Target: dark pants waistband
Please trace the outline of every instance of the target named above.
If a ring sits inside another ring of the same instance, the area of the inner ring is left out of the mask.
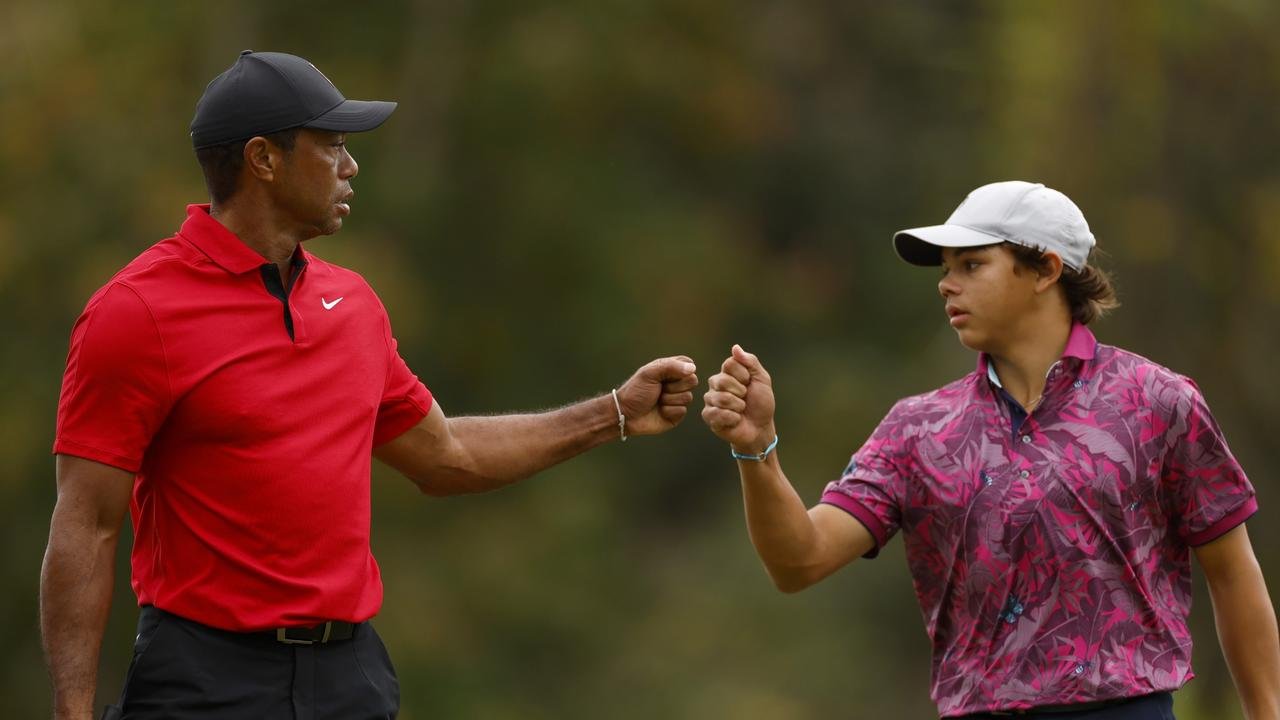
[[[1068,720],[1075,718],[1094,720],[1173,720],[1172,707],[1172,694],[1168,692],[1159,692],[1140,696],[1070,704],[1038,706],[1030,709],[988,711],[959,717],[954,720],[984,720],[1011,717],[1042,718],[1049,720]]]

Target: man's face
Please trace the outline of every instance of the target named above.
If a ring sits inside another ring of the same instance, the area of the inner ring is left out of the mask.
[[[945,302],[945,311],[962,344],[973,350],[999,353],[1011,338],[1016,337],[1020,323],[1028,318],[1035,299],[1036,272],[1018,268],[1012,254],[1002,244],[972,248],[944,248],[942,255],[942,277],[937,288]]]
[[[336,233],[342,227],[342,218],[350,213],[348,202],[353,194],[350,181],[358,172],[358,165],[345,146],[346,133],[304,129],[298,131],[294,149],[284,156],[274,188],[274,200],[277,207],[307,237]]]

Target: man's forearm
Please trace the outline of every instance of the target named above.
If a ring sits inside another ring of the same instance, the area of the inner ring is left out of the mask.
[[[40,593],[40,614],[44,649],[53,686],[54,716],[60,720],[87,720],[93,716],[99,654],[110,605],[114,573],[114,559],[118,534],[99,530],[90,525],[78,524],[55,511],[49,542],[42,569]]]
[[[1210,586],[1217,630],[1224,654],[1239,694],[1246,718],[1250,720],[1280,720],[1280,642],[1274,610],[1259,569],[1254,565],[1253,571]]]
[[[543,413],[494,416],[458,417],[450,420],[450,431],[460,450],[461,466],[442,474],[449,476],[433,479],[436,486],[447,486],[450,492],[480,492],[497,488],[527,477],[620,436],[616,410],[611,394]]]
[[[785,591],[799,590],[809,584],[806,571],[817,540],[817,532],[802,500],[783,472],[776,451],[763,462],[739,461],[739,467],[742,484],[747,525],[751,540],[771,577],[779,588]]]

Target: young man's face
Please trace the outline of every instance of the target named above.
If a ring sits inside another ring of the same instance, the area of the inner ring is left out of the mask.
[[[962,344],[971,349],[986,352],[999,352],[1032,308],[1035,299],[1036,273],[1018,268],[1012,254],[1002,244],[972,248],[944,248],[942,254],[942,277],[938,286],[950,324],[955,329]]]
[[[358,173],[358,165],[345,147],[346,133],[306,129],[298,131],[294,149],[284,157],[278,188],[274,199],[278,207],[288,213],[293,221],[308,230],[307,235],[325,235],[337,232],[342,227],[342,218],[350,213],[348,202],[353,194],[349,181]]]

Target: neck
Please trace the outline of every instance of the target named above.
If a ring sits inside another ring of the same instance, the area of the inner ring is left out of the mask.
[[[1046,313],[1047,317],[1029,318],[1026,326],[999,347],[987,352],[1004,388],[1026,408],[1031,408],[1038,402],[1043,393],[1047,372],[1061,358],[1069,338],[1072,326],[1071,316],[1066,312]]]
[[[300,243],[308,238],[300,235],[260,203],[256,203],[252,198],[238,194],[229,201],[221,204],[211,204],[210,215],[235,235],[246,245],[269,261],[277,265],[283,278],[288,278],[291,260]]]

